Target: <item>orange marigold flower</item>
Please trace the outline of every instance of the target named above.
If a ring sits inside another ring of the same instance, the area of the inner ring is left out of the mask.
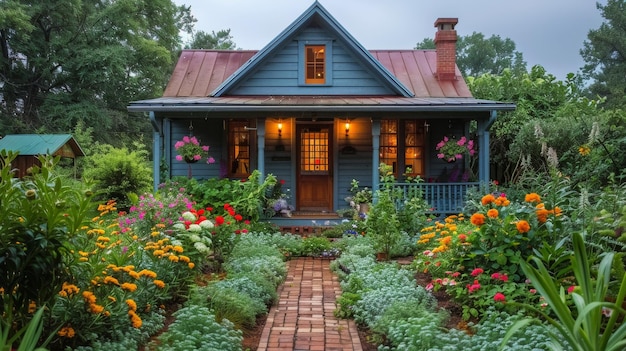
[[[525,202],[534,203],[534,202],[539,203],[541,202],[541,197],[536,193],[530,193],[525,195]]]
[[[67,327],[64,327],[57,332],[58,335],[62,337],[73,338],[75,335],[75,330],[71,327],[65,326]]]
[[[487,211],[487,216],[490,218],[497,218],[499,214],[498,210],[496,209],[491,209]]]
[[[142,325],[142,321],[140,317],[133,311],[129,311],[129,314],[131,319],[131,323],[134,328],[140,328]]]
[[[560,216],[562,213],[562,211],[560,207],[556,206],[555,208],[554,206],[553,212],[555,215],[556,216]]]
[[[139,272],[139,273],[140,276],[144,276],[153,279],[157,277],[157,273],[153,271],[145,269],[144,269]]]
[[[100,305],[96,304],[91,304],[89,305],[90,311],[94,314],[98,314],[103,312],[104,311],[104,307]]]
[[[94,304],[96,301],[96,297],[92,292],[88,291],[84,291],[82,295],[84,300],[89,304]]]
[[[443,245],[449,245],[451,243],[452,237],[450,236],[446,236],[440,239],[439,238],[439,242]]]
[[[176,253],[180,253],[184,252],[184,248],[181,246],[177,245],[173,247],[173,251],[178,252]]]
[[[470,221],[471,223],[477,226],[480,226],[484,224],[485,222],[485,217],[483,214],[479,213],[475,213],[471,216]]]
[[[103,281],[106,284],[111,284],[118,285],[120,284],[118,280],[115,278],[110,276],[106,276]]]
[[[549,211],[544,208],[543,208],[536,210],[536,214],[538,221],[541,223],[545,223],[547,220],[547,216],[548,218]]]
[[[498,206],[508,206],[510,205],[510,201],[504,196],[500,196],[493,202]]]
[[[135,279],[139,279],[141,277],[140,274],[135,271],[131,271],[127,273],[131,276],[131,277]]]
[[[494,195],[490,194],[486,194],[488,195],[483,196],[481,200],[481,202],[483,205],[487,205],[494,202],[495,200],[495,199]]]
[[[127,291],[132,292],[136,291],[137,287],[137,285],[132,283],[123,283],[121,286],[122,289]]]
[[[125,301],[128,306],[130,310],[135,311],[137,310],[137,306],[136,302],[132,299],[128,299]]]
[[[527,233],[529,230],[530,232],[530,225],[527,221],[523,220],[521,220],[516,223],[516,227],[519,233]]]
[[[172,262],[177,262],[179,261],[179,257],[174,255],[171,255],[167,258]]]
[[[164,282],[161,280],[156,280],[156,278],[153,282],[157,287],[162,289],[163,288],[165,287],[165,282]]]
[[[180,255],[179,258],[181,262],[186,263],[190,262],[190,258],[188,256]]]
[[[195,267],[195,263],[191,262],[189,262],[188,265],[189,269],[193,269]]]

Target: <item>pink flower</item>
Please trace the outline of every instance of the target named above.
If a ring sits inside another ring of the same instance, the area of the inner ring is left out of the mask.
[[[534,294],[538,291],[535,289],[531,289],[528,291],[532,294]]]
[[[175,157],[177,161],[183,161],[183,156],[179,155],[175,155],[177,156]]]
[[[494,295],[494,301],[499,302],[505,302],[505,295],[499,292]]]
[[[573,285],[571,286],[567,289],[568,293],[572,294],[571,293],[575,290],[574,289],[577,287]]]
[[[481,268],[477,268],[475,269],[471,272],[471,276],[475,276],[474,277],[479,275],[483,273],[485,271]]]

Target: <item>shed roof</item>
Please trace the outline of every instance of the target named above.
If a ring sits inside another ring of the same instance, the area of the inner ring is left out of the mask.
[[[14,134],[10,135],[7,135],[0,139],[0,150],[4,149],[6,150],[17,151],[21,155],[31,156],[32,155],[53,155],[62,148],[66,144],[70,147],[76,156],[84,156],[85,154],[71,134]]]

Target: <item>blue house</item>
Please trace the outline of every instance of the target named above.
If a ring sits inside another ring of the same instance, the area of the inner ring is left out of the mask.
[[[367,50],[316,0],[306,11],[261,50],[183,50],[162,97],[149,100],[135,101],[128,106],[128,111],[148,113],[154,129],[154,169],[155,185],[160,183],[160,161],[164,159],[170,176],[218,177],[245,178],[254,170],[274,175],[290,189],[292,204],[297,211],[332,212],[345,207],[351,181],[356,178],[362,186],[377,188],[379,180],[378,164],[391,165],[399,183],[407,176],[419,176],[425,180],[422,186],[428,201],[441,213],[456,212],[467,187],[489,182],[489,129],[497,117],[497,112],[515,109],[513,104],[473,98],[456,64],[456,18],[439,18],[434,22],[436,50]],[[217,161],[213,165],[202,162],[190,164],[176,160],[175,143],[191,134],[210,147],[209,154]],[[438,157],[437,145],[445,137],[453,140],[472,139],[478,154],[451,163]]]

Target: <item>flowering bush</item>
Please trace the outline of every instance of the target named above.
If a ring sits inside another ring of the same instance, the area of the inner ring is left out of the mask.
[[[282,188],[286,181],[281,179],[273,184],[274,185],[269,186],[266,192],[266,207],[264,212],[266,216],[271,217],[276,216],[280,216],[291,217],[293,208],[289,203],[289,197],[290,189],[287,188],[284,192]]]
[[[443,140],[440,141],[436,146],[436,150],[438,151],[437,156],[440,159],[444,159],[449,162],[453,162],[459,159],[462,159],[463,155],[467,155],[474,156],[476,152],[474,145],[474,141],[470,139],[469,140],[464,136],[458,140],[444,136]]]
[[[204,158],[206,158],[208,164],[215,163],[215,158],[208,156],[209,146],[205,145],[200,145],[198,139],[194,136],[184,136],[182,140],[176,142],[174,146],[178,153],[176,157],[177,161],[195,162],[199,161]]]

